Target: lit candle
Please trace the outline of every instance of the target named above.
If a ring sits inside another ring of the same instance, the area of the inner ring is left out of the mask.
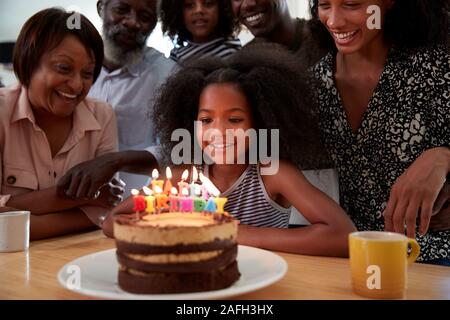
[[[224,209],[224,207],[228,199],[223,197],[215,197],[214,200],[216,204],[217,208],[217,213],[222,214],[225,212]]]
[[[155,198],[153,195],[153,194],[152,190],[147,187],[146,188],[144,185],[143,190],[146,195],[145,199],[146,203],[146,212],[149,214],[155,213]]]
[[[165,194],[163,194],[162,190],[159,186],[155,186],[156,200],[156,208],[159,212],[160,214],[163,209],[169,209],[168,200],[168,196]]]
[[[214,213],[216,212],[217,208],[216,204],[213,198],[211,197],[208,201],[205,208],[205,211],[209,212]]]
[[[215,212],[222,214],[224,213],[224,207],[228,199],[224,197],[220,197],[220,191],[215,186],[210,179],[209,179],[202,174],[200,174],[200,179],[205,187],[208,191],[213,197],[209,198],[207,205],[206,211]],[[214,209],[212,208],[216,209],[213,211],[207,209]],[[214,202],[214,206],[212,203],[210,202]]]
[[[200,197],[201,191],[201,189],[200,185],[196,185],[195,187],[194,194],[195,194],[194,201],[194,211],[197,212],[202,212],[205,210],[206,206],[206,200]]]
[[[179,200],[180,198],[177,196],[178,192],[176,188],[174,187],[173,186],[171,190],[171,194],[169,197],[170,208],[170,212],[178,212],[180,211]]]
[[[159,174],[158,170],[156,169],[155,168],[152,172],[152,179],[151,184],[153,192],[156,193],[155,188],[157,185],[161,190],[163,187],[164,181],[162,180],[158,180]]]
[[[181,202],[182,212],[192,212],[193,210],[193,198],[191,197],[189,197],[189,190],[186,188],[185,187],[182,191],[183,196],[180,201]]]
[[[190,187],[190,192],[191,196],[192,196],[196,195],[195,190],[196,190],[196,186],[201,186],[197,183],[198,181],[198,172],[195,166],[193,166],[192,175],[192,181]]]
[[[138,190],[134,189],[130,191],[133,196],[134,206],[133,211],[137,212],[136,213],[136,217],[139,221],[140,218],[139,213],[145,210],[146,208],[146,203],[144,197],[140,195]]]
[[[180,196],[183,192],[183,189],[188,188],[189,190],[189,185],[190,184],[186,183],[186,179],[187,180],[189,175],[189,171],[187,170],[185,170],[182,175],[181,181],[179,182],[178,183],[178,189]]]
[[[172,180],[172,173],[170,168],[168,166],[166,169],[166,181],[164,187],[164,193],[168,195],[172,194],[171,193],[172,187],[171,178]]]

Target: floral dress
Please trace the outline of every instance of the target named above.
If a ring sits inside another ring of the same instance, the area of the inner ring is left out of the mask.
[[[334,78],[335,54],[329,53],[313,69],[316,80],[321,128],[327,148],[339,174],[341,205],[348,213],[359,230],[384,230],[384,219],[382,214],[386,207],[391,188],[399,176],[425,151],[431,148],[450,145],[450,56],[447,49],[442,47],[415,49],[392,47],[389,52],[385,67],[378,84],[370,100],[359,129],[354,133],[349,124]],[[421,248],[420,262],[438,259],[450,259],[450,231],[439,232],[430,230],[425,236],[416,235]]]

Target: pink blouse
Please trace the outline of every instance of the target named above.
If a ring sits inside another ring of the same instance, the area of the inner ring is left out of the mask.
[[[0,206],[5,206],[10,196],[17,195],[32,191],[54,187],[67,171],[78,164],[107,153],[117,151],[118,140],[116,119],[113,110],[109,104],[87,98],[75,108],[73,116],[73,128],[67,140],[59,152],[53,158],[52,156],[49,143],[45,134],[36,123],[28,98],[26,89],[20,85],[0,89]],[[105,209],[93,206],[80,207],[94,223],[99,224],[99,217],[105,213]]]

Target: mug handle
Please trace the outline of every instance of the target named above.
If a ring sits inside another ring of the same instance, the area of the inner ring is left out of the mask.
[[[408,243],[411,247],[411,252],[407,258],[408,265],[410,265],[415,262],[418,257],[420,253],[420,247],[416,240],[414,239],[408,239]]]

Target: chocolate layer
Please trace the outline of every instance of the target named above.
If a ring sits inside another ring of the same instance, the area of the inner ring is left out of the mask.
[[[217,256],[210,259],[192,262],[172,263],[150,263],[136,260],[118,251],[116,252],[118,261],[122,266],[136,270],[146,272],[166,272],[182,273],[205,272],[218,269],[222,269],[231,264],[237,258],[237,245],[235,245],[225,250]]]
[[[123,241],[116,239],[116,246],[118,250],[123,253],[138,254],[161,254],[168,253],[177,254],[195,252],[200,252],[220,250],[224,250],[229,248],[235,246],[236,242],[232,240],[225,239],[227,240],[216,239],[210,242],[198,244],[179,244],[171,246],[162,246],[148,245],[136,243],[132,243]]]
[[[240,275],[236,260],[224,269],[214,270],[209,272],[191,273],[148,273],[144,275],[137,275],[131,274],[126,270],[119,270],[118,282],[120,287],[127,292],[141,294],[181,293],[217,290],[225,288],[230,286],[239,279]]]

